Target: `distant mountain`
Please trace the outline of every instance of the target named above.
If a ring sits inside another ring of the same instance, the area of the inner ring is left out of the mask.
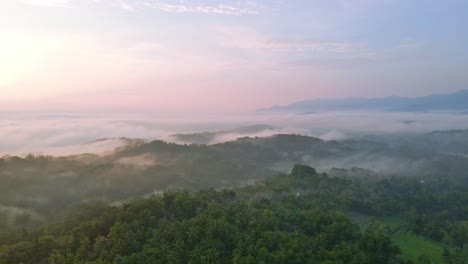
[[[459,111],[464,112],[468,110],[468,90],[463,90],[453,93],[437,94],[421,97],[416,97],[412,98],[395,96],[380,98],[354,98],[332,99],[323,99],[299,101],[285,106],[275,106],[265,109],[261,109],[258,111],[275,112],[291,112],[299,114],[306,114],[320,112],[353,111],[368,111],[403,112],[421,112],[444,111]]]

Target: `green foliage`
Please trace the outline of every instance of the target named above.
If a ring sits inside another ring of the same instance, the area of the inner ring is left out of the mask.
[[[400,263],[398,248],[392,244],[389,238],[377,230],[367,230],[363,235],[357,226],[353,225],[344,214],[337,211],[324,211],[312,205],[309,200],[294,196],[286,196],[281,201],[263,200],[249,203],[236,199],[234,192],[206,190],[197,193],[173,192],[143,200],[137,200],[119,207],[112,207],[99,205],[85,207],[62,224],[50,226],[34,232],[27,232],[3,244],[0,249],[0,263],[357,263]]]
[[[468,183],[466,179],[466,158],[442,154],[431,154],[408,146],[391,148],[384,144],[364,141],[325,142],[317,139],[295,135],[278,135],[270,138],[245,138],[213,146],[171,144],[159,141],[122,148],[111,155],[101,157],[90,155],[71,157],[6,157],[0,160],[0,230],[19,228],[16,232],[0,235],[0,259],[7,263],[38,263],[40,259],[47,263],[144,263],[157,257],[161,262],[200,263],[230,262],[235,263],[305,263],[341,263],[379,263],[389,251],[388,262],[397,262],[398,252],[385,237],[390,237],[402,250],[402,254],[414,262],[459,263],[465,260],[468,237]],[[365,169],[334,170],[340,177],[331,176],[304,165],[295,165],[288,176],[274,171],[271,168],[290,168],[296,163],[311,158],[344,158],[357,151],[370,155],[386,155],[421,162],[429,172],[411,177],[380,177]],[[398,229],[360,233],[340,212],[351,212],[378,218],[393,217],[399,219]],[[109,203],[126,201],[160,192],[166,190],[164,195],[146,200],[136,200],[120,207],[108,207]],[[217,187],[231,186],[233,190],[217,192],[212,189],[196,193],[168,191],[182,189],[199,190],[208,186]],[[62,222],[65,215],[70,215],[61,224],[34,231],[45,223]],[[234,187],[246,182],[257,182],[254,186]],[[443,248],[447,249],[442,259]]]
[[[318,174],[315,169],[305,165],[297,164],[295,164],[291,172],[291,176],[300,178],[311,177],[318,175]]]

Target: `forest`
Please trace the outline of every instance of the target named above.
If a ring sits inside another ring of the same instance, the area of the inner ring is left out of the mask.
[[[0,263],[436,263],[466,263],[468,259],[468,185],[466,155],[466,131],[429,132],[417,137],[372,137],[333,141],[327,141],[307,136],[282,134],[261,138],[243,138],[213,145],[168,143],[158,140],[149,142],[135,141],[104,155],[84,154],[63,157],[32,155],[23,157],[5,156],[0,159]],[[193,136],[184,135],[187,141]]]
[[[468,194],[465,180],[461,178],[432,178],[422,181],[414,178],[394,177],[379,179],[367,177],[346,178],[329,176],[305,165],[296,164],[289,174],[278,174],[247,186],[216,190],[211,188],[195,192],[183,191],[169,191],[146,198],[132,200],[117,206],[104,203],[87,203],[66,217],[63,221],[36,229],[20,229],[4,233],[1,238],[0,263],[448,263],[468,263],[468,224],[465,219],[468,212]],[[427,249],[421,248],[415,257],[401,248],[393,237],[398,233],[411,234],[419,239],[436,245],[441,251],[439,256],[435,256]],[[396,216],[402,224],[396,227],[386,223],[385,219]]]

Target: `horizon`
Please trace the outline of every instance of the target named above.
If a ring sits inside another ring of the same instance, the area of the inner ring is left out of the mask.
[[[326,98],[376,98],[393,96],[410,97],[456,92],[467,87],[468,37],[468,33],[459,26],[468,22],[464,14],[468,4],[457,1],[438,3],[394,1],[297,1],[293,3],[281,1],[247,1],[199,0],[195,1],[89,0],[15,0],[0,2],[0,70],[0,112],[95,112],[104,113],[123,112],[142,113],[149,112],[172,113],[240,113],[276,105],[285,105],[299,101]]]
[[[172,109],[165,109],[154,112],[157,109],[145,108],[129,110],[127,109],[98,109],[74,110],[67,110],[53,109],[39,110],[35,109],[25,110],[15,110],[5,111],[0,109],[0,115],[19,115],[17,116],[28,115],[40,117],[49,117],[53,116],[62,117],[79,117],[94,116],[109,117],[116,116],[120,117],[124,116],[131,117],[135,117],[139,116],[143,118],[182,118],[186,117],[186,111],[175,111]],[[221,115],[226,116],[246,116],[254,114],[258,114],[264,111],[268,111],[277,107],[285,107],[301,103],[319,101],[332,101],[389,99],[393,98],[406,99],[416,99],[434,96],[447,95],[453,95],[468,92],[468,89],[463,89],[447,93],[434,93],[418,96],[411,96],[391,95],[379,97],[355,97],[351,96],[347,97],[323,97],[311,99],[306,99],[298,101],[287,102],[281,105],[270,105],[263,107],[252,109],[246,109],[241,111],[237,110],[220,112],[216,110],[191,110],[191,116],[203,119],[206,118],[215,118]],[[456,110],[449,110],[447,111],[441,111],[448,113],[461,113]],[[334,111],[333,112],[339,113],[342,111]],[[437,113],[437,111],[430,111],[433,113]],[[407,111],[410,113],[414,111]],[[366,113],[366,111],[361,112]]]

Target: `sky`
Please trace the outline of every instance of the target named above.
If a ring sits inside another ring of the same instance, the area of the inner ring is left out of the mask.
[[[112,111],[150,111],[154,112],[177,111],[184,113],[249,111],[274,105],[282,105],[305,99],[350,97],[417,96],[468,89],[468,1],[460,0],[428,1],[415,0],[170,0],[0,0],[0,111],[46,111],[55,112]]]

